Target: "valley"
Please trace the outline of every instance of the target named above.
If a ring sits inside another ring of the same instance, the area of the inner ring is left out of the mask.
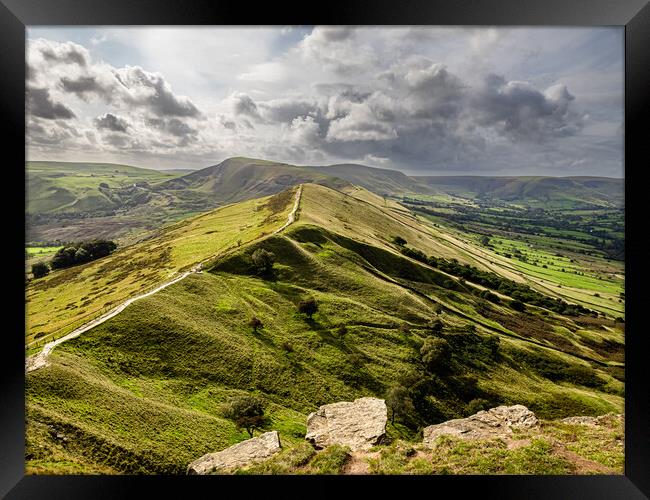
[[[527,210],[508,201],[505,216],[486,221],[482,201],[466,197],[461,211],[455,201],[443,203],[428,183],[360,169],[344,178],[345,168],[297,167],[236,158],[223,163],[228,166],[155,181],[155,193],[173,192],[180,211],[201,208],[202,213],[152,227],[130,242],[127,238],[111,256],[28,281],[26,343],[30,355],[136,296],[141,298],[50,351],[45,365],[27,374],[27,473],[184,473],[187,464],[203,454],[228,447],[248,437],[223,411],[235,397],[252,393],[264,401],[268,419],[264,428],[277,430],[288,453],[298,453],[304,442],[306,416],[320,405],[367,396],[383,398],[394,386],[404,387],[413,406],[387,427],[388,437],[397,443],[370,467],[380,473],[404,443],[416,442],[423,427],[502,404],[523,404],[547,421],[574,416],[623,412],[624,385],[623,263],[583,238],[554,238],[548,230],[550,217],[536,214],[544,230],[531,232],[526,220],[507,211]],[[528,303],[518,311],[511,296],[451,273],[419,256],[459,263],[527,287],[544,296],[584,307],[587,313],[564,314]],[[587,204],[600,203],[596,212],[617,221],[611,195],[592,195]],[[449,357],[428,363],[429,345],[447,345]],[[253,255],[262,250],[273,254],[272,266],[261,272]],[[300,312],[300,304],[311,298],[318,308],[310,317]],[[431,194],[401,191],[416,184]],[[518,222],[506,227],[499,226],[507,215]],[[183,276],[150,296],[145,293]],[[447,189],[449,199],[468,195]],[[223,205],[210,210],[200,199]],[[566,429],[549,424],[558,437]],[[574,197],[574,184],[565,199]],[[250,327],[255,317],[262,326]]]

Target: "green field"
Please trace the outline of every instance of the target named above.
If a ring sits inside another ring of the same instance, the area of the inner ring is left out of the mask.
[[[449,230],[433,226],[396,203],[358,188],[345,193],[314,184],[305,184],[296,222],[279,235],[269,234],[285,222],[294,200],[292,189],[273,197],[241,202],[176,224],[150,239],[84,266],[56,272],[28,286],[28,342],[40,332],[49,333],[110,301],[117,302],[213,255],[202,273],[194,274],[152,296],[133,303],[119,315],[53,350],[47,366],[27,375],[27,473],[184,473],[187,464],[205,453],[222,449],[248,437],[221,413],[224,404],[237,394],[256,394],[265,401],[270,421],[266,428],[279,430],[289,470],[304,451],[305,418],[320,405],[365,396],[384,397],[389,387],[397,383],[409,388],[416,409],[387,430],[396,444],[368,466],[376,473],[413,467],[423,472],[486,472],[475,464],[421,462],[399,465],[399,440],[415,445],[422,426],[470,414],[480,399],[488,408],[500,404],[523,404],[545,419],[623,411],[624,325],[602,316],[567,317],[534,306],[517,313],[506,302],[492,303],[478,296],[479,288],[402,255],[392,239],[398,235],[420,251],[490,268],[490,259],[504,258]],[[494,444],[475,454],[506,465],[495,473],[561,473],[573,471],[542,442],[533,441],[514,455]],[[448,368],[435,374],[423,367],[419,352],[426,338],[433,336],[446,340],[452,348]],[[340,473],[347,459],[344,450],[332,449],[303,459],[305,471]],[[251,254],[260,247],[274,253],[276,260],[272,274],[260,275],[251,264]],[[311,320],[296,311],[299,301],[312,296],[319,306]],[[248,324],[255,315],[264,325],[256,334]],[[594,456],[576,436],[575,448],[585,455]],[[431,321],[441,320],[443,331],[432,334]],[[283,465],[269,463],[267,471],[282,470]],[[620,469],[616,454],[609,466]],[[604,464],[610,457],[595,457]]]
[[[291,192],[279,197],[267,197],[224,207],[215,211],[176,223],[141,243],[120,248],[108,257],[82,265],[55,271],[43,278],[31,281],[26,289],[27,311],[27,342],[29,347],[37,348],[45,342],[60,337],[121,303],[125,300],[172,279],[180,271],[187,270],[199,262],[270,233],[283,225],[292,206]]]

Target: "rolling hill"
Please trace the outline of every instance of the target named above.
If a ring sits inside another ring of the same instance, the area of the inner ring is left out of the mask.
[[[92,237],[121,238],[132,241],[165,224],[226,204],[273,194],[300,183],[317,183],[342,191],[358,186],[381,196],[417,196],[424,199],[483,202],[499,202],[523,207],[574,208],[623,207],[623,180],[589,177],[552,178],[548,177],[412,177],[397,171],[350,164],[310,167],[235,156],[211,167],[187,173],[182,171],[167,172],[110,164],[27,162],[27,240],[37,242],[72,241]]]
[[[284,448],[298,450],[304,440],[306,416],[322,404],[368,396],[384,397],[388,389],[397,384],[407,388],[414,410],[389,427],[389,438],[416,442],[418,428],[499,404],[523,404],[545,419],[623,411],[624,325],[599,314],[564,315],[529,303],[522,311],[513,309],[511,298],[498,291],[490,297],[483,286],[414,258],[420,253],[474,264],[481,251],[417,217],[403,207],[358,187],[341,190],[307,182],[302,188],[295,222],[284,227],[293,205],[295,187],[269,197],[235,203],[162,229],[148,240],[78,268],[58,271],[28,286],[28,338],[50,327],[50,318],[74,322],[83,307],[100,307],[112,292],[118,301],[175,272],[203,263],[203,269],[149,297],[141,299],[110,320],[59,346],[49,357],[49,365],[27,374],[27,473],[183,473],[188,463],[205,453],[221,449],[247,438],[223,413],[224,405],[237,395],[256,394],[265,402],[269,419],[267,428],[279,430]],[[257,270],[251,257],[260,248],[276,255],[272,273]],[[431,364],[425,356],[432,342],[449,346],[449,357]],[[311,319],[297,312],[300,301],[311,296],[319,307]],[[203,174],[193,177],[198,187],[211,185]],[[264,326],[255,332],[248,324],[254,315]]]
[[[624,203],[624,188],[623,179],[596,177],[493,177],[468,176],[415,176],[414,179],[437,193],[474,199],[502,201],[521,204],[525,206],[542,206],[546,208],[611,207],[622,207]]]

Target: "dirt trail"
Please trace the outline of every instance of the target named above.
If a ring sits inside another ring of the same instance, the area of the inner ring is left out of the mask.
[[[85,324],[66,335],[50,342],[44,345],[42,350],[38,354],[28,357],[26,361],[26,372],[28,373],[43,367],[47,365],[47,358],[51,351],[58,345],[72,339],[112,318],[124,310],[127,306],[136,301],[150,296],[169,286],[178,282],[190,275],[202,272],[202,266],[204,262],[214,259],[215,255],[196,264],[188,271],[183,272],[182,274],[150,291],[131,298],[127,300],[107,313]],[[294,206],[288,217],[287,222],[271,234],[276,234],[282,231],[295,221],[301,198],[302,192],[302,185],[299,185],[295,198]]]

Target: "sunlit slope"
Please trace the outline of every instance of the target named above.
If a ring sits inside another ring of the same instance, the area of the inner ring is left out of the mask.
[[[279,430],[284,447],[290,447],[303,440],[307,415],[322,404],[369,395],[384,396],[387,387],[418,369],[416,355],[432,318],[440,318],[448,331],[458,331],[458,375],[431,397],[430,422],[463,415],[466,402],[473,397],[528,405],[541,415],[554,418],[575,414],[621,411],[620,384],[601,369],[558,351],[545,349],[517,337],[502,336],[500,359],[491,359],[483,347],[484,335],[490,331],[479,324],[477,334],[462,333],[470,321],[453,309],[472,310],[478,303],[469,295],[444,290],[429,282],[431,301],[377,273],[378,257],[363,259],[364,249],[351,250],[355,243],[303,225],[287,237],[275,235],[241,251],[247,254],[260,245],[278,255],[277,273],[273,282],[248,275],[235,254],[210,272],[193,276],[127,308],[121,315],[53,351],[51,365],[28,375],[28,452],[33,454],[28,463],[28,471],[52,472],[76,463],[85,472],[108,466],[120,472],[182,473],[188,462],[207,452],[223,448],[248,437],[220,415],[220,405],[241,392],[255,392],[266,400],[271,421],[268,427]],[[592,371],[610,392],[569,383],[555,384],[521,361],[525,352],[533,359],[541,355]],[[314,296],[321,307],[311,323],[296,313],[296,303],[304,296]],[[42,431],[49,424],[70,439],[65,460],[61,445]],[[461,374],[476,374],[479,378],[477,389],[454,388],[463,381]],[[265,327],[255,335],[247,324],[253,314],[261,319]],[[341,338],[336,331],[344,324],[349,332]],[[398,329],[401,323],[412,327],[407,334]],[[49,452],[61,454],[59,460],[51,460]],[[436,301],[444,292],[451,295]]]
[[[27,311],[27,342],[51,340],[68,332],[127,299],[157,286],[172,278],[178,271],[185,270],[210,257],[270,233],[279,228],[285,223],[293,205],[295,188],[278,195],[248,201],[224,207],[196,217],[185,220],[165,228],[144,242],[117,250],[114,254],[96,261],[80,266],[54,271],[45,277],[31,282],[26,289]]]
[[[116,164],[98,163],[45,162],[26,162],[27,213],[32,214],[52,212],[76,212],[110,210],[119,207],[122,202],[109,194],[109,189],[132,187],[135,183],[156,183],[172,178],[179,174]]]
[[[264,160],[241,157],[233,157],[218,164],[159,184],[154,187],[156,191],[171,193],[182,199],[198,198],[209,195],[209,199],[224,203],[234,202],[273,194],[298,184],[305,183],[320,183],[338,189],[348,186],[348,182],[308,168]]]
[[[191,460],[247,438],[222,416],[221,405],[240,393],[255,393],[265,400],[271,421],[266,428],[279,430],[282,445],[289,448],[304,440],[306,416],[320,405],[365,396],[385,397],[388,387],[399,382],[415,392],[417,416],[411,428],[389,425],[389,435],[417,440],[416,427],[470,414],[470,402],[482,398],[486,405],[525,404],[543,419],[623,411],[623,334],[621,325],[601,318],[567,318],[532,306],[524,313],[481,299],[473,288],[400,254],[398,246],[390,242],[392,232],[433,251],[434,244],[397,214],[321,186],[305,185],[297,221],[279,234],[253,240],[216,259],[205,270],[127,307],[121,314],[55,349],[49,359],[50,365],[27,375],[28,472],[52,473],[64,470],[154,473],[183,473]],[[434,320],[441,320],[444,330],[438,334],[452,345],[450,372],[434,377],[423,376],[420,350]],[[252,265],[251,254],[260,247],[276,255],[273,274],[261,277]],[[299,301],[312,296],[320,308],[311,320],[296,312]],[[174,242],[213,230],[211,225],[199,225],[197,217],[193,231],[175,235]],[[259,224],[254,207],[246,212],[236,204],[246,224]],[[248,323],[254,315],[265,325],[255,334]],[[49,426],[70,439],[66,444],[52,435]],[[235,237],[227,233],[221,235],[233,243]]]
[[[426,253],[448,258],[457,258],[461,261],[466,261],[462,250],[454,248],[442,239],[435,229],[420,222],[410,212],[392,201],[384,205],[382,198],[359,187],[349,191],[350,195],[321,186],[305,183],[298,224],[315,224],[344,236],[351,237],[369,244],[394,251],[393,237],[398,236],[403,238],[412,246]]]
[[[414,214],[400,204],[377,195],[357,186],[338,192],[322,186],[306,184],[303,196],[301,223],[315,224],[332,229],[342,235],[353,237],[370,244],[395,250],[392,240],[396,235],[404,238],[409,246],[432,256],[457,260],[461,263],[471,265],[483,270],[494,272],[508,279],[525,284],[542,293],[604,312],[612,317],[624,315],[624,305],[617,302],[623,285],[623,278],[616,278],[610,281],[602,280],[563,282],[564,276],[558,276],[547,270],[507,258],[479,244],[476,239],[442,226],[433,224],[424,217]]]

